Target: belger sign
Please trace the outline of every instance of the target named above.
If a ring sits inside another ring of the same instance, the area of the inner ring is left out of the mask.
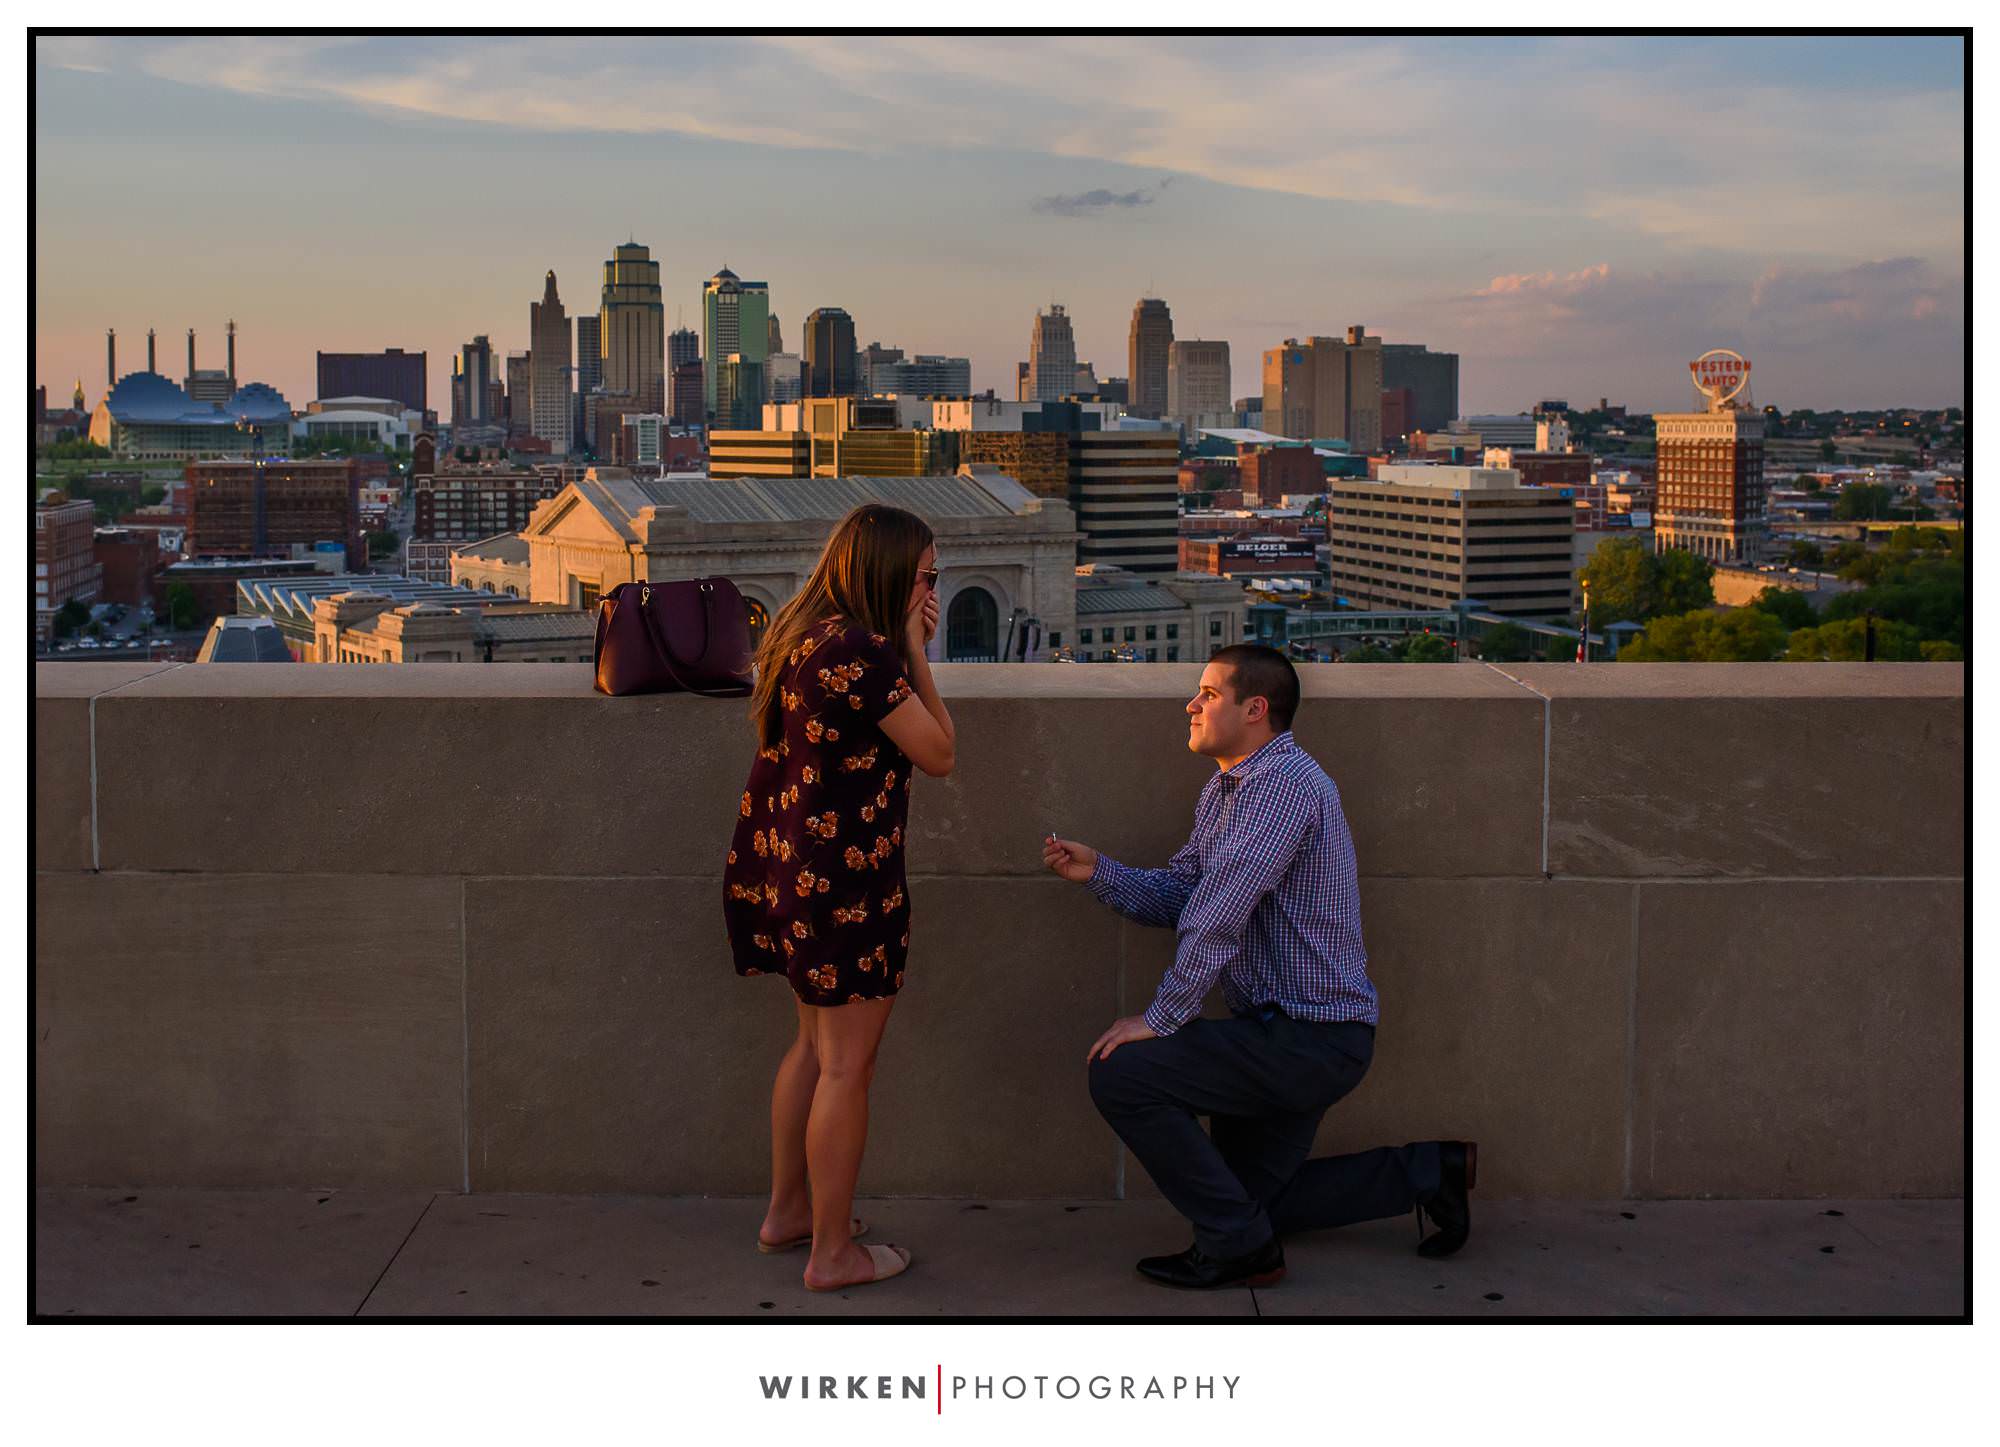
[[[1713,349],[1689,364],[1695,387],[1718,406],[1734,398],[1747,384],[1752,365],[1738,353],[1725,349]]]

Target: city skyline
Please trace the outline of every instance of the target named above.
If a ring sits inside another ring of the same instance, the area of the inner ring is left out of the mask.
[[[199,332],[211,357],[236,318],[239,377],[276,385],[297,408],[312,399],[316,351],[428,351],[432,405],[448,398],[451,357],[469,336],[490,335],[496,355],[529,346],[523,305],[548,270],[583,283],[626,238],[652,248],[669,325],[699,325],[702,284],[722,266],[765,281],[789,335],[815,307],[844,307],[858,342],[972,358],[973,387],[1011,397],[1036,307],[1062,302],[1075,323],[1077,360],[1122,375],[1133,302],[1155,295],[1172,307],[1176,334],[1230,342],[1235,396],[1255,394],[1254,358],[1291,336],[1369,334],[1460,354],[1463,411],[1520,411],[1546,395],[1666,411],[1686,406],[1685,362],[1713,345],[1754,357],[1761,404],[1823,408],[1965,405],[1963,45],[1948,39],[1170,40],[1135,37],[1016,40],[802,38],[520,41],[479,38],[44,38],[36,41],[36,382],[102,397],[104,330],[120,332],[122,372],[137,366],[143,332]],[[242,174],[279,175],[295,172],[249,227],[204,224],[239,205]],[[576,188],[558,207],[523,200],[519,167],[546,157]],[[311,172],[360,175],[386,214],[371,222],[346,185],[313,185]],[[656,198],[634,198],[635,166],[662,177]]]

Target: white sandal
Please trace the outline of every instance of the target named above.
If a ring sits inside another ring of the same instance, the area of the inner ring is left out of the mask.
[[[906,1272],[912,1261],[911,1253],[905,1248],[894,1245],[870,1244],[864,1247],[873,1262],[875,1274],[866,1280],[848,1282],[827,1286],[815,1286],[808,1282],[806,1289],[817,1292],[828,1292],[845,1290],[851,1287],[878,1283]]]

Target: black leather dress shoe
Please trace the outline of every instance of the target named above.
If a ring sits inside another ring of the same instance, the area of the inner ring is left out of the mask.
[[[1432,1196],[1418,1204],[1419,1219],[1427,1215],[1438,1230],[1418,1244],[1419,1255],[1432,1258],[1448,1256],[1460,1249],[1468,1239],[1471,1225],[1469,1195],[1476,1182],[1477,1144],[1472,1142],[1445,1141],[1440,1143],[1441,1165],[1440,1187]]]
[[[1286,1273],[1281,1243],[1274,1237],[1264,1247],[1246,1255],[1223,1259],[1206,1256],[1197,1244],[1178,1254],[1145,1258],[1137,1262],[1137,1270],[1151,1281],[1176,1288],[1201,1290],[1234,1287],[1262,1287],[1276,1284]]]

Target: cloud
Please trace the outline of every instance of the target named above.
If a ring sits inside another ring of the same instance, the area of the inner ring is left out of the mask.
[[[1462,382],[1469,393],[1491,396],[1524,371],[1560,378],[1549,385],[1592,396],[1626,394],[1638,405],[1676,405],[1674,379],[1661,369],[1661,357],[1691,359],[1713,346],[1731,347],[1753,358],[1759,402],[1882,405],[1910,398],[1959,395],[1965,344],[1964,278],[1918,258],[1899,256],[1842,267],[1770,266],[1755,274],[1732,276],[1689,270],[1629,270],[1602,262],[1579,269],[1503,275],[1470,292],[1435,294],[1384,318],[1384,331],[1426,337],[1434,347],[1462,353]]]
[[[1110,210],[1135,208],[1153,205],[1158,195],[1166,190],[1173,178],[1168,176],[1152,186],[1121,193],[1099,188],[1076,194],[1062,194],[1040,197],[1034,201],[1032,208],[1036,212],[1066,217],[1072,217],[1102,214]]]
[[[84,55],[39,43],[36,56],[49,64],[122,65],[185,84],[352,106],[410,119],[534,130],[680,135],[756,145],[883,154],[905,149],[996,150],[1114,163],[1333,201],[1566,222],[1580,217],[1673,250],[1828,254],[1961,253],[1965,217],[1963,47],[1951,39],[1774,41],[1385,38],[939,37],[233,37],[96,39]],[[1047,215],[1100,214],[1128,203],[1084,197]],[[1864,60],[1869,83],[1851,83]]]
[[[1571,294],[1591,286],[1603,284],[1609,280],[1610,270],[1608,262],[1599,264],[1560,276],[1552,271],[1535,274],[1514,274],[1494,277],[1487,286],[1472,293],[1474,297],[1495,296],[1523,293],[1538,293],[1546,295],[1562,295]]]

